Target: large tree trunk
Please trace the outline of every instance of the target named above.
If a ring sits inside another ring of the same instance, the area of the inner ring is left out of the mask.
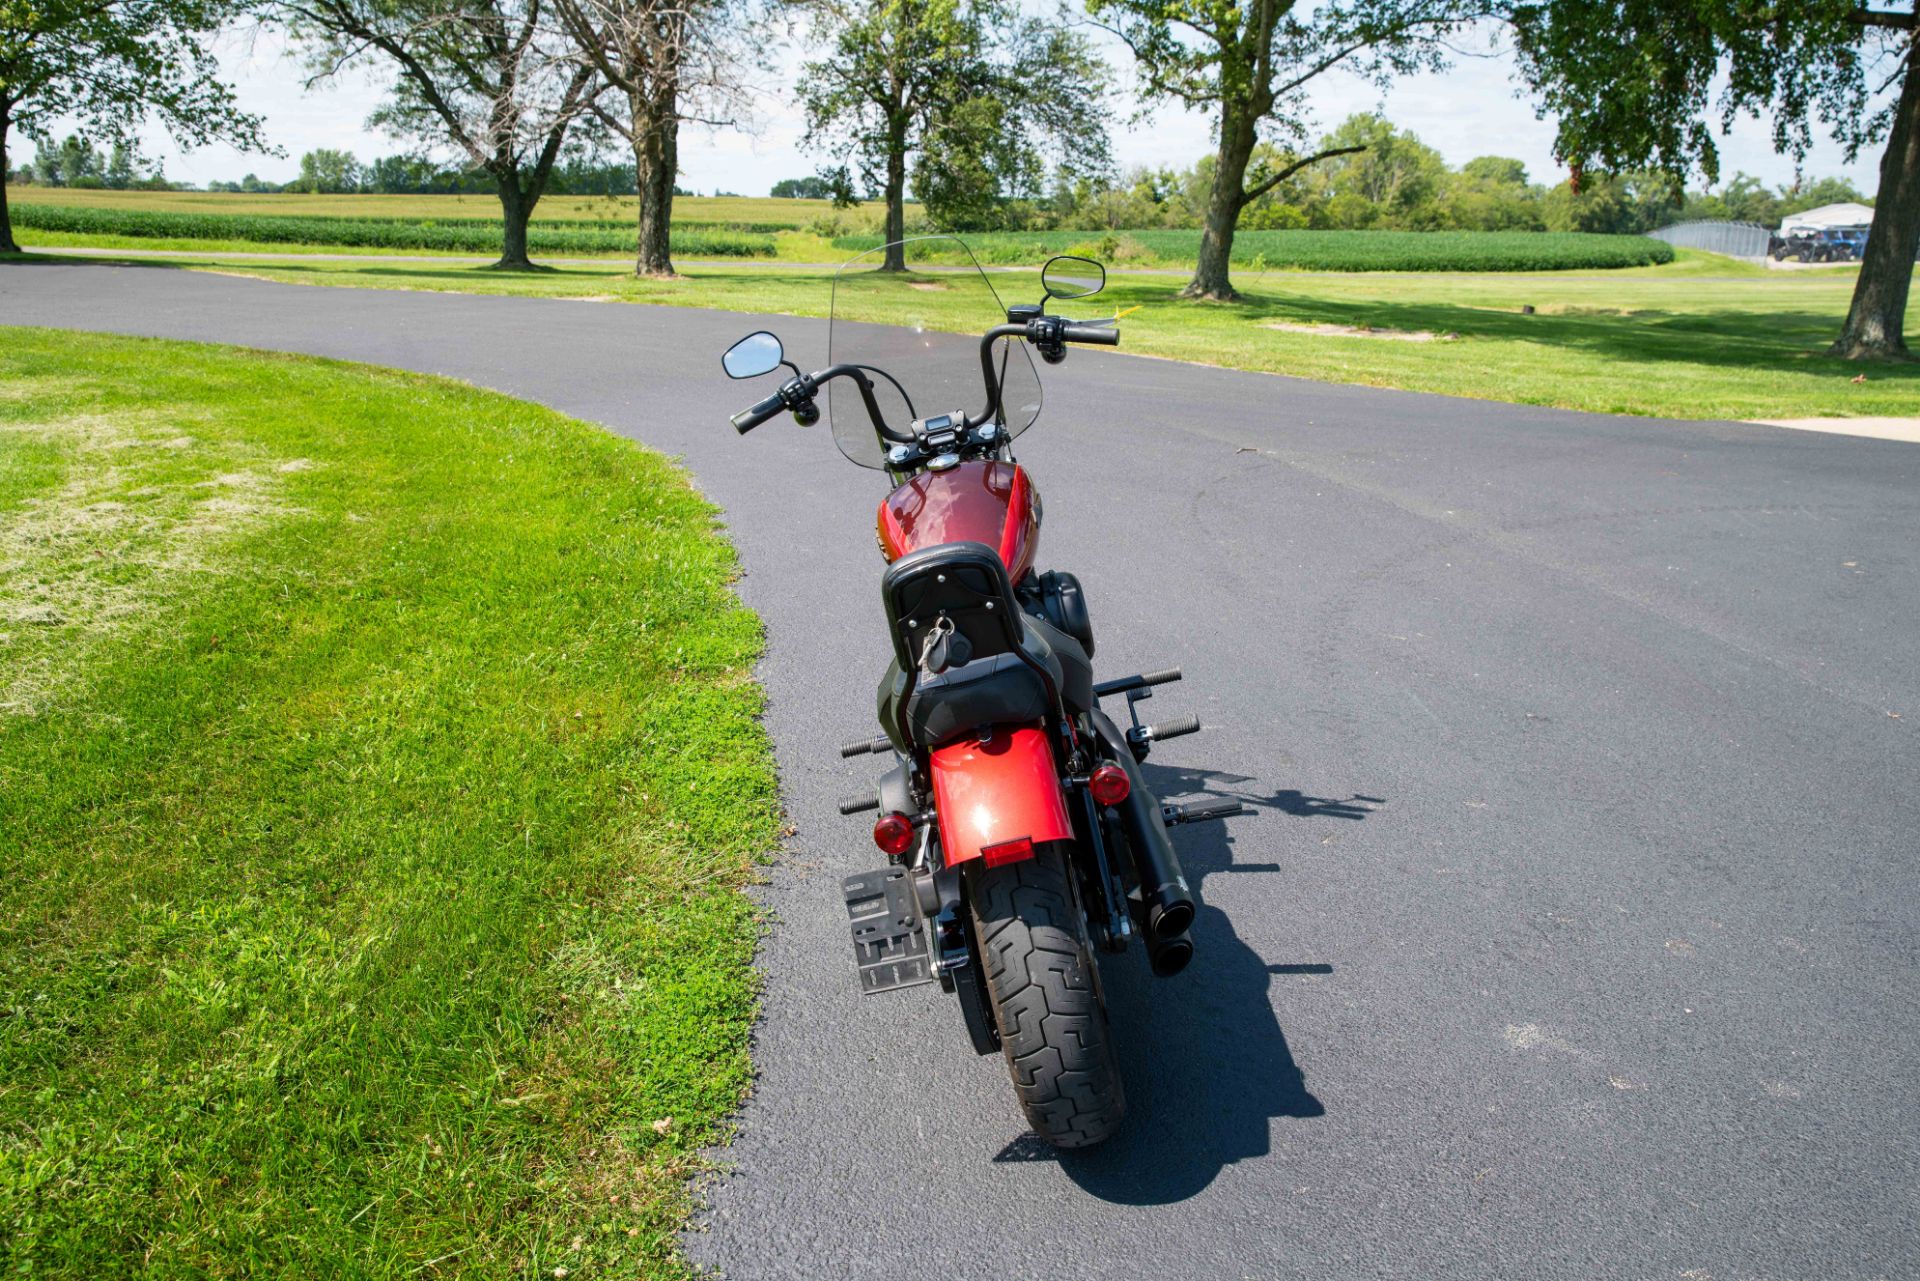
[[[1230,282],[1229,265],[1238,218],[1244,203],[1244,180],[1256,138],[1255,122],[1244,110],[1225,104],[1216,166],[1195,274],[1182,293],[1183,298],[1230,301],[1239,297]]]
[[[1909,355],[1904,336],[1904,317],[1920,239],[1920,78],[1909,63],[1882,163],[1875,212],[1847,320],[1829,354],[1849,359],[1904,359]]]
[[[527,247],[528,224],[537,196],[529,197],[521,188],[519,175],[516,167],[494,174],[502,210],[503,224],[503,243],[500,259],[491,266],[498,270],[533,270]]]
[[[899,243],[904,237],[904,196],[906,169],[906,125],[903,118],[891,123],[889,128],[885,196],[885,238],[887,246],[881,271],[905,271],[904,248]]]
[[[677,105],[668,93],[664,103],[655,99],[643,100],[633,113],[633,132],[639,199],[637,255],[635,273],[640,276],[669,277],[675,275],[670,252],[670,226],[674,184],[677,176]]]
[[[7,141],[11,123],[9,105],[0,104],[0,253],[20,253],[20,249],[13,236],[7,199],[7,186],[10,162],[7,147]]]

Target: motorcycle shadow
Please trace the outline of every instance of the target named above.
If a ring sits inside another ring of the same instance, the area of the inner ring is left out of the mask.
[[[1028,1133],[998,1154],[997,1161],[1051,1160],[1087,1192],[1116,1204],[1149,1205],[1181,1202],[1203,1191],[1228,1164],[1269,1155],[1275,1119],[1312,1119],[1326,1112],[1307,1084],[1278,1019],[1271,989],[1275,975],[1332,974],[1325,963],[1271,963],[1239,938],[1225,912],[1207,905],[1205,880],[1227,872],[1279,872],[1279,863],[1235,863],[1233,820],[1183,826],[1175,837],[1185,870],[1202,903],[1192,930],[1196,959],[1187,971],[1171,979],[1152,978],[1137,947],[1103,965],[1102,974],[1129,1097],[1129,1118],[1121,1133],[1099,1147],[1083,1152],[1060,1152]],[[1282,791],[1259,796],[1244,789],[1248,779],[1205,771],[1180,770],[1146,765],[1148,784],[1162,797],[1238,797],[1256,813],[1268,809],[1289,816],[1362,820],[1381,801],[1357,796],[1342,801]]]

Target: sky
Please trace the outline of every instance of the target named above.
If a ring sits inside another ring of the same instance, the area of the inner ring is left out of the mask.
[[[272,182],[296,177],[301,153],[321,147],[349,150],[364,161],[405,148],[366,128],[366,120],[383,95],[383,79],[376,69],[350,71],[330,85],[307,91],[302,63],[271,34],[250,38],[229,35],[220,39],[220,57],[243,107],[266,117],[269,140],[285,151],[283,156],[244,155],[221,144],[184,153],[156,127],[145,134],[148,155],[164,158],[166,176],[203,185],[212,180],[237,180],[250,171]],[[1451,166],[1488,153],[1520,158],[1534,181],[1558,182],[1566,171],[1552,161],[1553,126],[1535,118],[1531,103],[1517,96],[1509,58],[1497,56],[1460,58],[1450,70],[1398,79],[1384,92],[1351,76],[1323,76],[1311,100],[1317,130],[1329,129],[1352,112],[1376,110],[1438,150]],[[826,161],[799,149],[804,126],[793,103],[777,93],[766,97],[763,117],[752,134],[684,128],[681,142],[682,186],[702,194],[766,195],[774,181],[811,174]],[[1118,166],[1186,167],[1212,147],[1208,118],[1167,107],[1137,126],[1120,119],[1112,133]],[[1769,123],[1743,119],[1721,142],[1723,180],[1742,170],[1776,186],[1794,180],[1794,161],[1773,152]],[[1868,195],[1877,187],[1877,152],[1847,163],[1842,148],[1823,136],[1803,166],[1807,177],[1846,176]],[[771,83],[791,82],[802,54],[789,48]],[[1106,51],[1125,82],[1128,52],[1114,42]]]

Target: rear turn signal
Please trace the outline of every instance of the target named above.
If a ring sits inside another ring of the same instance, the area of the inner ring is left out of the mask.
[[[1111,763],[1099,765],[1091,774],[1088,786],[1095,800],[1103,806],[1115,806],[1126,800],[1130,794],[1131,786],[1128,774],[1121,766]]]
[[[913,844],[913,825],[905,815],[896,812],[883,815],[875,823],[873,829],[873,839],[878,848],[890,856],[897,856],[905,853]]]
[[[1022,837],[1008,842],[982,847],[981,854],[987,866],[995,867],[1032,858],[1035,852],[1031,838]]]

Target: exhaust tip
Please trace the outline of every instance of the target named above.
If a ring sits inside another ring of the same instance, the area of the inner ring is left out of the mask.
[[[1195,912],[1193,903],[1185,899],[1175,899],[1169,902],[1155,905],[1149,914],[1148,928],[1152,938],[1169,941],[1186,933],[1194,920]]]
[[[1185,969],[1192,959],[1194,950],[1190,937],[1185,932],[1150,943],[1148,949],[1150,966],[1155,976],[1163,978],[1172,977]]]

